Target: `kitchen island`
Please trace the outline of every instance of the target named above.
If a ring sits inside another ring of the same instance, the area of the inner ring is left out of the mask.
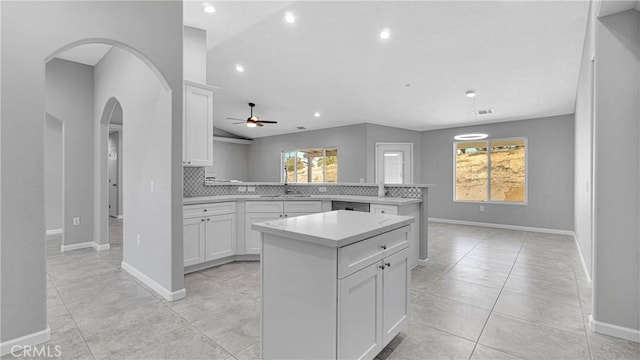
[[[262,306],[261,336],[262,344],[262,359],[373,359],[409,322],[409,296],[410,276],[408,227],[414,221],[414,217],[346,211],[341,210],[255,223],[252,228],[262,233],[261,262]]]

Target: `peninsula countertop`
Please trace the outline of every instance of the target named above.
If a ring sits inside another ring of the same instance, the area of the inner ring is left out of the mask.
[[[303,196],[297,195],[282,196],[248,195],[219,195],[217,196],[189,197],[183,198],[183,205],[192,205],[231,201],[280,201],[285,200],[289,201],[320,200],[325,200],[348,201],[379,204],[390,205],[403,205],[421,203],[423,199],[419,198],[381,197],[352,195],[307,195]]]
[[[252,229],[260,232],[336,248],[342,247],[401,227],[415,222],[414,217],[338,210],[334,211],[255,223],[251,225]]]

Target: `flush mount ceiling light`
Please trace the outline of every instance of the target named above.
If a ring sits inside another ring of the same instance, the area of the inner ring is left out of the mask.
[[[213,5],[207,2],[206,2],[202,4],[203,8],[203,11],[209,14],[211,14],[215,13],[216,9],[215,8]]]
[[[383,39],[385,40],[390,38],[390,30],[387,28],[386,28],[382,30],[379,35],[381,39]]]
[[[455,140],[462,141],[477,140],[486,139],[489,135],[483,132],[479,132],[477,133],[470,133],[455,135],[454,138]],[[465,96],[472,99],[472,112],[474,116],[475,121],[477,121],[477,113],[475,110],[475,99],[476,94],[474,90],[470,90],[465,93]]]
[[[292,13],[293,12],[287,11],[284,18],[286,22],[291,24],[295,23],[296,19],[294,14]]]
[[[400,155],[397,153],[384,153],[384,156],[387,157],[397,157]]]
[[[236,64],[235,67],[236,71],[240,72],[244,72],[244,67],[238,64]]]
[[[315,112],[314,115],[314,117],[320,117],[320,113],[319,112]]]

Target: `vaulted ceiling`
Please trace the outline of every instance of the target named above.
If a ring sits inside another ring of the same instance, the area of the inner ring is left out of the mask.
[[[311,1],[289,2],[211,1],[216,10],[213,14],[204,13],[201,1],[187,1],[185,5],[185,24],[207,30],[208,42],[207,82],[218,87],[214,114],[216,127],[250,138],[300,131],[297,126],[314,129],[366,122],[417,130],[452,127],[479,122],[497,122],[573,113],[579,70],[588,12],[587,1],[345,1],[341,2]],[[255,128],[232,124],[226,117],[247,118],[249,101],[258,104],[253,112],[262,118],[279,121],[278,125]],[[474,117],[472,109],[495,109],[493,114]],[[295,15],[295,24],[287,23],[284,19],[286,11]],[[383,28],[389,28],[390,37],[384,41],[379,35]],[[473,100],[465,97],[466,90],[475,90],[477,95]],[[244,72],[235,71],[237,63],[244,67]]]

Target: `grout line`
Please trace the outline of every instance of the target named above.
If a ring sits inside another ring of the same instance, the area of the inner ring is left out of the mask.
[[[52,284],[60,300],[65,308],[65,309],[71,318],[83,341],[83,343],[89,352],[91,358],[95,360],[95,357],[90,347],[87,342],[85,337],[82,331],[78,325],[74,317],[69,309],[66,304],[55,283],[53,279],[53,276],[50,275],[51,278],[49,280]]]
[[[487,325],[490,318],[493,313],[498,301],[499,301],[501,295],[515,265],[526,240],[526,239],[522,241],[520,248],[516,257],[506,278],[505,279],[501,289],[495,301],[493,306],[490,311],[486,321],[485,322],[475,343],[472,351],[469,356],[469,360],[471,360],[471,358],[476,349],[480,339]],[[503,350],[500,351],[504,352],[509,353]]]

